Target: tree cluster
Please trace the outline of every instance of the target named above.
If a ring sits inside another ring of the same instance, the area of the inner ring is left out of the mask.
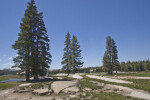
[[[49,52],[49,40],[43,19],[43,13],[41,12],[39,13],[35,4],[35,2],[36,1],[32,0],[28,3],[27,9],[25,11],[24,18],[22,18],[22,22],[20,25],[20,27],[21,31],[20,31],[18,39],[12,47],[13,47],[13,49],[17,50],[18,56],[12,60],[15,62],[15,66],[12,67],[17,67],[21,68],[21,70],[25,71],[26,75],[26,81],[29,81],[29,77],[32,76],[34,76],[34,80],[38,80],[38,76],[41,75],[41,76],[45,75],[48,68],[49,68],[49,64],[51,64],[51,55]]]
[[[67,72],[68,76],[70,73],[71,72],[76,73],[78,69],[79,70],[83,65],[83,62],[81,62],[82,56],[81,58],[81,53],[82,49],[81,51],[80,46],[76,36],[74,34],[71,41],[70,37],[71,38],[69,31],[66,36],[65,44],[64,53],[61,64],[63,65],[63,68],[62,69]]]

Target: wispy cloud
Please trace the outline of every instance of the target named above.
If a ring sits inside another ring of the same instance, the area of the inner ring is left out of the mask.
[[[15,57],[16,55],[16,57],[20,55],[16,54]]]
[[[9,57],[9,60],[13,60],[13,57]]]
[[[13,56],[8,58],[9,60],[13,60],[13,58],[19,56],[18,54],[17,54]]]
[[[13,63],[8,63],[4,64],[0,64],[3,66],[13,66],[15,64]]]

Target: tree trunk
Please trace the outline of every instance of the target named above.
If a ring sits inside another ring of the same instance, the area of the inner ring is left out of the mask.
[[[29,77],[29,71],[26,71],[26,81],[28,82],[30,80]]]
[[[67,76],[69,76],[70,72],[70,70],[67,71]]]
[[[36,75],[38,74],[34,75],[34,81],[38,81],[39,79],[38,80],[38,75]]]

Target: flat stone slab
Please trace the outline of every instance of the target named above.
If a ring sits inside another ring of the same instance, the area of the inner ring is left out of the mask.
[[[52,76],[66,76],[68,75],[64,73],[61,73],[57,74]]]
[[[134,82],[127,81],[116,79],[115,79],[104,77],[92,75],[85,75],[90,78],[98,79],[110,82],[121,83],[126,83],[130,84]]]
[[[77,81],[55,81],[57,82],[53,82],[51,86],[51,88],[54,92],[55,93],[57,94],[61,92],[60,91],[68,87],[70,87],[76,85]]]
[[[33,94],[44,95],[49,93],[49,92],[48,88],[44,88],[46,89],[37,89],[33,90],[32,94],[33,92]]]
[[[19,87],[23,87],[30,86],[34,83],[25,83],[27,84],[23,84],[19,85]]]
[[[62,92],[67,93],[75,93],[79,92],[79,88],[75,87],[69,87],[63,90],[62,91]]]

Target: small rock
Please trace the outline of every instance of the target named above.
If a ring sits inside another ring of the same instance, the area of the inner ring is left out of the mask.
[[[84,88],[85,91],[91,91],[93,89],[88,88]]]
[[[49,92],[48,88],[44,88],[46,89],[37,89],[33,90],[32,94],[33,92],[33,94],[44,95],[48,94]]]
[[[104,84],[106,83],[102,83],[102,86],[106,85]]]
[[[49,93],[53,93],[53,90],[49,90]]]
[[[19,87],[23,87],[30,86],[34,83],[26,83],[28,84],[23,84],[19,85]]]
[[[78,96],[74,95],[69,95],[70,98],[76,98]]]
[[[85,92],[81,95],[86,96],[86,93]]]
[[[114,77],[118,77],[116,74]]]

